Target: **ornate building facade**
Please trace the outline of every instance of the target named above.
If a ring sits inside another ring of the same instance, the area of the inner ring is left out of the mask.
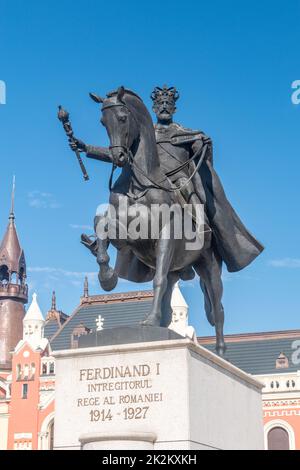
[[[54,419],[54,382],[55,366],[48,339],[44,337],[44,325],[45,321],[37,302],[36,294],[33,294],[32,302],[23,320],[23,337],[16,346],[13,354],[11,380],[11,394],[9,406],[8,443],[8,449],[43,449],[52,447]]]
[[[262,401],[265,449],[274,450],[300,450],[300,330],[292,330],[290,331],[280,331],[244,334],[228,335],[224,337],[228,348],[226,358],[235,365],[254,376],[264,384]],[[198,338],[200,344],[210,349],[214,349],[213,338],[209,337]]]

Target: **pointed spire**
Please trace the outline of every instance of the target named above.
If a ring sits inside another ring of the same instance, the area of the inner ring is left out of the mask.
[[[11,219],[8,226],[0,247],[0,265],[6,265],[8,269],[11,273],[14,272],[19,273],[19,266],[22,253],[23,253],[19,242],[18,237],[13,219]]]
[[[5,233],[4,237],[0,246],[0,266],[6,266],[9,273],[20,273],[22,270],[22,278],[26,273],[26,267],[24,254],[22,249],[20,245],[14,221],[15,219],[14,208],[15,186],[15,178],[14,176],[13,181],[11,200],[11,205],[9,219],[9,223]]]
[[[46,322],[52,320],[56,320],[60,325],[61,323],[61,316],[62,312],[57,310],[56,292],[54,290],[52,293],[52,297],[51,308],[47,313],[46,318]]]
[[[12,221],[15,219],[14,210],[15,191],[15,174],[13,177],[12,191],[11,196],[11,206],[9,220],[13,220]]]
[[[53,291],[52,296],[52,304],[51,309],[52,311],[56,311],[56,295],[55,291]]]
[[[44,322],[44,318],[41,311],[37,301],[37,294],[33,293],[32,297],[32,301],[25,316],[23,321],[26,322],[38,321],[39,322]]]
[[[169,328],[175,331],[179,334],[184,337],[188,337],[194,341],[195,336],[195,332],[194,328],[188,325],[188,306],[181,292],[178,281],[174,286],[172,294],[171,302],[172,314],[172,321]]]
[[[86,275],[84,283],[84,296],[85,298],[89,297],[89,289],[88,278]]]
[[[171,307],[174,308],[188,308],[188,306],[182,294],[179,286],[179,282],[177,282],[174,286],[171,299]]]
[[[26,284],[26,265],[24,253],[20,245],[14,221],[15,217],[14,212],[15,178],[13,178],[10,213],[8,226],[0,246],[0,345],[0,368],[11,368],[11,356],[10,352],[16,347],[17,343],[21,340],[23,331],[24,304],[28,302],[28,287]]]
[[[36,348],[40,343],[43,339],[44,333],[43,334],[44,329],[44,325],[45,321],[37,301],[37,294],[33,293],[32,297],[32,301],[25,316],[23,320],[23,339],[28,341]]]

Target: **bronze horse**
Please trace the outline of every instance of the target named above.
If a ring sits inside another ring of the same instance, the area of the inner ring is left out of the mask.
[[[204,232],[202,241],[198,249],[188,248],[190,240],[184,236],[178,239],[175,235],[174,219],[170,218],[168,222],[160,222],[158,238],[134,239],[128,233],[126,238],[98,236],[92,247],[84,235],[82,241],[95,255],[100,268],[99,279],[101,286],[107,291],[115,287],[119,276],[137,282],[153,281],[154,296],[151,311],[142,324],[166,327],[170,324],[172,316],[170,303],[173,286],[178,279],[189,278],[186,273],[196,271],[200,278],[200,283],[205,299],[205,309],[208,320],[216,330],[216,353],[224,356],[225,348],[223,333],[224,313],[221,301],[223,290],[221,276],[222,260],[214,244],[211,229]],[[111,93],[104,98],[91,94],[94,101],[102,104],[102,123],[106,128],[110,142],[110,152],[113,168],[118,167],[122,169],[121,174],[110,190],[110,204],[114,209],[114,216],[110,213],[95,218],[95,232],[99,234],[99,224],[122,227],[122,220],[127,220],[126,233],[131,220],[131,210],[143,206],[142,217],[146,225],[150,223],[150,209],[153,204],[171,206],[178,203],[178,192],[162,172],[158,156],[152,119],[142,100],[133,92],[120,87],[117,91]],[[109,258],[107,250],[110,243],[117,248],[118,254],[115,270],[109,266]],[[121,211],[128,211],[124,215]]]

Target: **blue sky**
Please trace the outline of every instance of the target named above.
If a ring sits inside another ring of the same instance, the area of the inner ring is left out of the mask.
[[[225,332],[230,333],[300,328],[299,171],[300,105],[291,104],[292,82],[300,78],[299,33],[300,1],[206,1],[164,2],[71,0],[0,0],[0,77],[7,85],[7,105],[0,105],[1,164],[0,183],[1,192],[0,231],[4,232],[7,222],[12,175],[17,175],[16,212],[18,232],[26,253],[30,288],[37,291],[39,302],[44,312],[50,307],[52,289],[56,289],[59,307],[69,314],[79,302],[85,272],[90,273],[90,292],[101,293],[95,277],[96,265],[94,260],[79,242],[81,231],[89,231],[97,205],[108,200],[109,165],[91,160],[85,161],[91,180],[85,183],[56,116],[57,104],[63,104],[70,112],[74,129],[78,137],[91,144],[107,145],[107,137],[99,122],[99,108],[87,97],[90,90],[103,94],[122,84],[138,93],[150,109],[150,94],[154,86],[166,83],[177,87],[181,94],[176,120],[185,126],[204,130],[214,141],[215,167],[225,187],[228,197],[246,225],[266,247],[264,253],[247,269],[235,274],[224,273]],[[204,316],[202,294],[196,282],[181,285],[190,307],[190,321],[202,335],[215,333]],[[116,290],[123,291],[142,287],[121,281]]]

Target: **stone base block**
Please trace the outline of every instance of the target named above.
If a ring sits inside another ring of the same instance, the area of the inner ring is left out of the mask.
[[[226,361],[188,339],[165,340],[82,348],[55,352],[56,362],[56,387],[54,449],[104,449],[185,450],[208,449],[263,449],[263,436],[261,383]]]

